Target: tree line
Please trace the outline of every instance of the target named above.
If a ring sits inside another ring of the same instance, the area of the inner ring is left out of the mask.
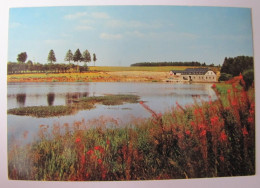
[[[214,66],[214,64],[206,65],[206,63],[201,63],[196,61],[192,61],[190,62],[141,62],[133,64],[130,65],[133,66]]]
[[[22,73],[29,72],[52,72],[56,73],[63,72],[84,72],[88,70],[87,63],[92,61],[91,60],[91,56],[88,50],[85,50],[82,55],[79,49],[76,50],[74,54],[73,54],[71,50],[69,49],[65,56],[64,60],[69,62],[69,64],[62,63],[58,64],[54,64],[55,61],[56,63],[56,57],[54,52],[55,51],[51,49],[49,53],[47,58],[48,64],[34,63],[30,60],[29,59],[26,63],[27,57],[27,53],[25,52],[21,52],[17,57],[17,62],[8,62],[7,65],[7,70],[8,74]],[[93,57],[94,66],[97,59],[95,54],[94,52]],[[80,66],[79,67],[78,62],[84,62],[84,66]],[[71,63],[71,61],[77,62],[77,64],[77,65]]]
[[[9,62],[8,61],[7,68],[7,73],[10,74],[16,74],[29,73],[27,72],[34,73],[58,73],[77,72],[84,72],[88,71],[88,67],[86,66],[78,66],[74,64],[64,64],[66,63],[59,64],[55,64],[51,63],[47,64],[42,64],[38,62],[36,63],[34,63],[30,60],[25,63]]]
[[[246,82],[246,86],[247,88],[251,86],[253,84],[254,80],[254,62],[253,57],[247,56],[239,56],[235,57],[228,57],[230,58],[225,57],[223,64],[220,71],[221,74],[219,78],[219,81],[226,81],[236,76],[238,76],[241,74],[242,74],[245,82]]]

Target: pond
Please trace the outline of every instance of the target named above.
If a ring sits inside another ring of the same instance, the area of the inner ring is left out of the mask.
[[[215,94],[211,87],[212,84],[200,83],[196,84],[166,83],[140,83],[106,82],[98,82],[82,83],[84,82],[66,83],[55,82],[51,83],[8,83],[8,109],[30,106],[48,106],[65,105],[69,103],[71,99],[93,96],[101,96],[109,94],[131,94],[140,96],[140,101],[144,101],[151,109],[158,113],[163,113],[170,110],[177,102],[181,105],[185,105],[193,103],[195,98],[199,100],[209,100],[210,96],[214,101]],[[130,122],[139,118],[146,118],[152,115],[138,103],[133,104],[125,103],[126,104],[114,106],[96,105],[96,108],[89,110],[84,110],[80,111],[75,114],[66,116],[42,118],[38,118],[27,116],[8,115],[8,140],[13,139],[19,140],[23,138],[25,131],[30,139],[35,138],[39,129],[39,125],[47,125],[51,127],[55,124],[63,125],[64,123],[72,124],[77,121],[94,122],[96,123],[103,120],[111,120],[115,121],[121,126],[129,125]]]

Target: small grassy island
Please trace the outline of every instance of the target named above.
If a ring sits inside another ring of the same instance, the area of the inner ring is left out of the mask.
[[[9,114],[24,116],[43,117],[45,117],[64,116],[73,114],[81,110],[86,110],[94,108],[96,104],[111,105],[121,105],[124,103],[138,103],[139,97],[140,96],[132,95],[127,95],[119,94],[117,95],[110,95],[102,96],[90,97],[86,97],[78,99],[71,99],[70,104],[57,106],[38,106],[24,107],[11,109],[6,112]]]

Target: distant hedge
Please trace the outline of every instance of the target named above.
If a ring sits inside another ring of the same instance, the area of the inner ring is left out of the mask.
[[[130,65],[133,66],[206,66],[206,65],[204,62],[203,64],[199,62],[195,61],[191,61],[193,62],[143,62],[132,64]]]

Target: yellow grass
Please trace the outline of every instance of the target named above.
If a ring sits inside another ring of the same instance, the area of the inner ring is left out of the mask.
[[[124,67],[102,66],[95,66],[97,67],[90,66],[88,72],[82,73],[41,73],[21,74],[17,74],[7,75],[7,81],[10,82],[116,82],[120,81],[125,82],[152,82],[156,81],[160,82],[166,80],[169,76],[169,70],[183,70],[187,68],[192,68],[185,66],[171,66],[149,67]]]
[[[193,67],[183,66],[168,66],[150,67],[125,67],[103,66],[99,66],[93,67],[95,66],[90,66],[89,69],[91,71],[104,71],[108,72],[119,71],[144,71],[161,72],[169,72],[171,70],[183,70],[187,68],[191,68]]]

